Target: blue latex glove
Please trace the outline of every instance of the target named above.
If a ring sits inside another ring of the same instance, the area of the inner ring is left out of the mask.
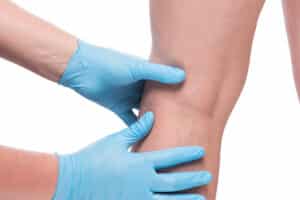
[[[129,147],[146,136],[153,124],[153,113],[146,113],[142,118],[127,129],[115,134],[109,136],[93,144],[74,154],[59,156],[59,177],[55,195],[53,200],[203,200],[204,197],[195,194],[173,194],[168,192],[176,192],[207,184],[211,181],[211,177],[210,173],[204,171],[192,172],[168,173],[157,173],[156,170],[170,167],[187,162],[199,159],[204,155],[204,150],[199,147],[183,147],[166,150],[140,153],[133,153],[128,151]]]
[[[182,82],[185,77],[185,73],[181,69],[158,64],[153,64],[139,58],[126,55],[120,53],[109,49],[101,48],[79,41],[78,44],[78,48],[70,60],[66,69],[59,81],[59,83],[74,90],[83,96],[109,109],[115,113],[129,125],[130,124],[136,121],[136,117],[132,111],[133,108],[139,108],[142,92],[143,94],[144,80],[151,80],[169,84],[176,84]]]

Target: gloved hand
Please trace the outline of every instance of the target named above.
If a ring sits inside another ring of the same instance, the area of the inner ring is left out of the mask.
[[[204,155],[204,150],[199,147],[184,147],[160,151],[137,153],[132,153],[128,151],[129,147],[146,136],[153,124],[153,113],[146,113],[142,118],[127,129],[115,134],[109,136],[93,144],[74,154],[59,156],[59,177],[56,192],[52,200],[153,200],[204,200],[202,196],[190,194],[166,194],[166,192],[176,192],[187,189],[208,184],[211,180],[211,174],[205,171],[191,172],[169,173],[157,173],[156,170],[167,168],[183,163],[199,159]]]
[[[83,96],[109,109],[115,113],[129,125],[136,121],[136,117],[132,111],[133,108],[139,108],[140,101],[144,86],[144,80],[151,80],[169,84],[174,84],[182,82],[185,77],[185,72],[177,68],[176,68],[158,64],[151,64],[144,60],[134,57],[126,55],[120,53],[109,49],[101,48],[79,41],[78,44],[78,48],[70,60],[66,69],[59,81],[59,83],[74,90]]]

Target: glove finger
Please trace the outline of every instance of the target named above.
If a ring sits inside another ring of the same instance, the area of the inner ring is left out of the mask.
[[[155,151],[143,153],[141,153],[146,159],[150,160],[153,164],[155,169],[160,169],[172,167],[181,164],[194,161],[199,159],[203,157],[205,153],[204,149],[200,147],[192,146],[190,147],[179,147],[171,149],[159,151]]]
[[[140,102],[136,104],[133,106],[133,109],[135,109],[139,111],[141,104]]]
[[[174,195],[170,194],[154,194],[153,197],[154,200],[205,200],[205,197],[201,195],[191,194],[175,194],[177,195],[173,194]]]
[[[172,173],[168,173],[158,174],[155,179],[154,183],[152,187],[152,192],[177,192],[194,188],[206,185],[210,183],[212,179],[212,177],[210,173],[205,171],[199,171],[197,172],[186,172]]]
[[[118,115],[124,122],[128,126],[132,125],[133,123],[137,121],[137,117],[134,113],[134,112],[130,110],[131,111],[125,112],[127,113],[118,114]]]
[[[147,112],[136,122],[131,125],[131,126],[121,133],[122,139],[125,139],[125,143],[127,147],[128,147],[139,141],[149,134],[151,129],[153,125],[154,119],[154,114],[151,112]]]
[[[141,62],[134,66],[131,70],[132,73],[135,80],[139,81],[140,80],[150,80],[159,82],[167,84],[176,84],[182,82],[185,78],[185,72],[182,70],[178,68],[160,64],[149,63],[144,61],[141,61]]]

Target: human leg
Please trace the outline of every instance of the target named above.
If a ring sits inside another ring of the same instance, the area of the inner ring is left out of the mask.
[[[150,0],[151,11],[153,42],[151,61],[183,67],[188,75],[184,84],[180,86],[165,86],[151,82],[147,83],[142,105],[142,112],[148,110],[154,111],[156,118],[156,122],[151,134],[145,141],[134,149],[138,151],[144,151],[186,145],[200,145],[206,148],[206,156],[203,161],[174,169],[174,170],[191,169],[206,169],[212,171],[214,176],[213,183],[206,188],[194,191],[206,195],[209,200],[215,199],[219,161],[219,154],[222,135],[226,122],[242,90],[248,69],[250,50],[258,16],[265,0],[219,0],[207,1],[191,0],[187,1],[175,0]]]
[[[293,67],[295,82],[299,98],[300,98],[300,22],[299,24],[300,16],[300,2],[297,0],[283,0],[283,8],[285,16],[286,22],[286,26],[289,38],[290,47],[291,51],[291,55]]]

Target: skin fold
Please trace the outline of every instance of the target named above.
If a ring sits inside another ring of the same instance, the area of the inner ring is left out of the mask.
[[[186,72],[187,77],[185,83],[179,86],[165,86],[151,82],[147,83],[142,102],[142,113],[148,110],[154,111],[157,121],[150,136],[134,148],[135,151],[146,151],[186,145],[202,145],[206,150],[206,157],[201,161],[171,169],[173,171],[206,169],[213,173],[214,181],[207,187],[195,190],[192,192],[204,194],[208,200],[212,200],[216,198],[221,141],[226,123],[244,85],[248,69],[251,46],[259,14],[264,4],[264,0],[214,0],[210,1],[194,0],[185,1],[177,0],[150,0],[153,43],[151,55],[151,61],[176,66],[182,66]]]

